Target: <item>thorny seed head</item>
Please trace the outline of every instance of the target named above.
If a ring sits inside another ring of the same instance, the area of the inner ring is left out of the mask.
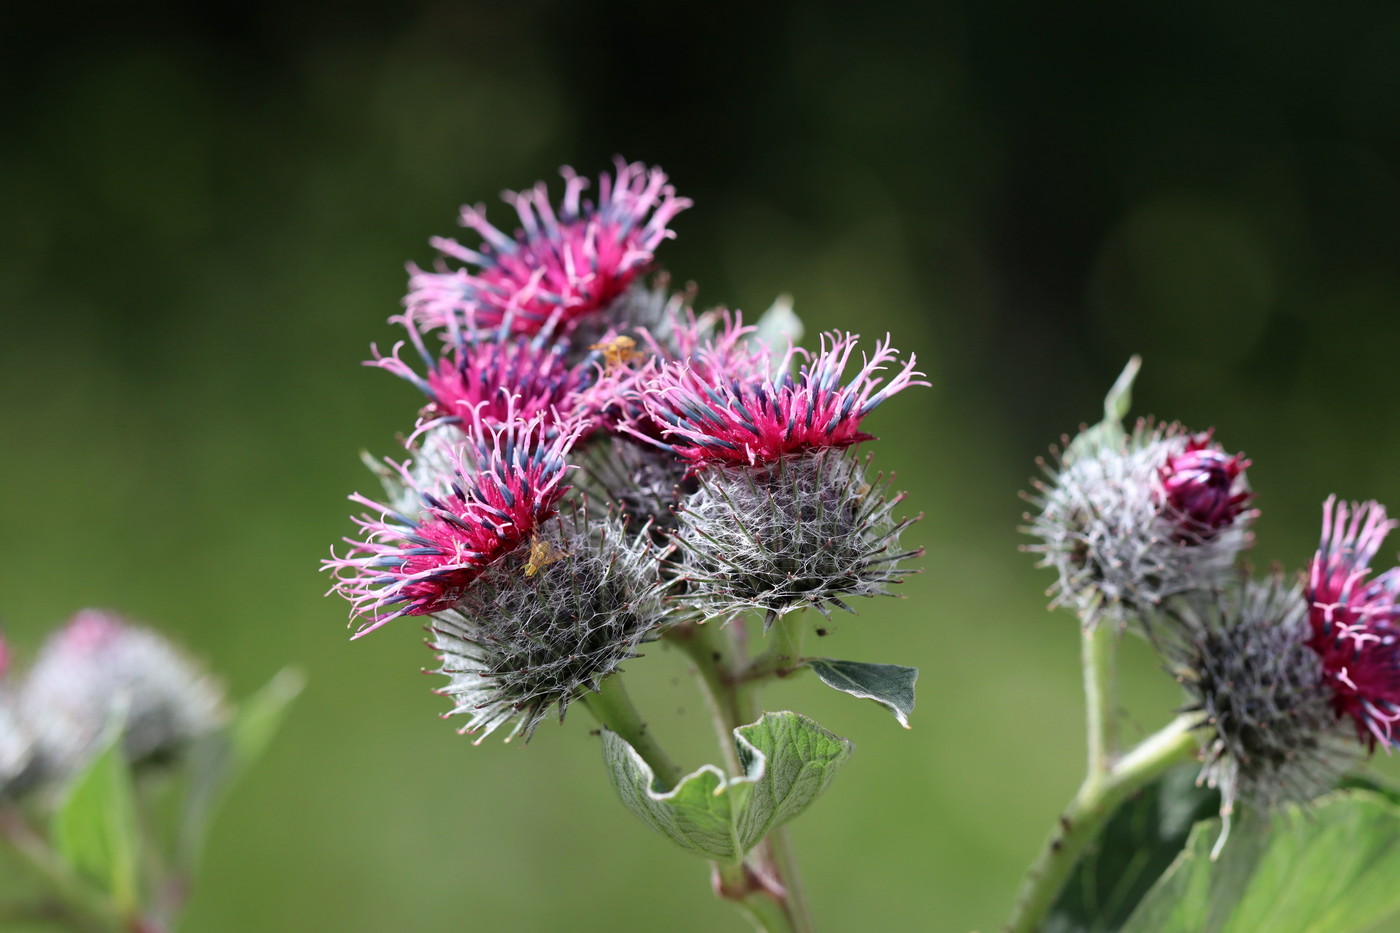
[[[624,661],[637,656],[638,645],[657,636],[669,617],[658,576],[658,557],[644,528],[634,533],[614,517],[590,522],[585,509],[567,511],[538,534],[539,550],[548,550],[549,560],[537,562],[535,544],[490,567],[452,606],[431,616],[429,646],[439,653],[439,672],[451,680],[438,692],[452,699],[455,707],[444,716],[465,715],[469,718],[461,733],[480,733],[477,743],[513,719],[514,725],[507,738],[522,734],[526,740],[552,708],[562,720],[570,702],[584,690],[596,690]]]
[[[878,595],[912,571],[898,566],[904,559],[922,554],[920,550],[900,550],[899,535],[914,519],[895,519],[892,513],[904,494],[890,497],[879,476],[867,481],[865,466],[853,451],[835,448],[786,458],[758,469],[736,465],[715,465],[698,473],[699,488],[682,501],[675,538],[680,547],[679,572],[686,583],[685,599],[710,619],[752,609],[764,612],[766,624],[787,613],[810,606],[827,615],[830,607],[852,611],[842,597]]]
[[[557,213],[542,182],[528,191],[503,196],[517,211],[521,226],[511,237],[487,222],[483,206],[463,207],[460,223],[481,235],[483,242],[473,249],[447,238],[433,238],[432,245],[446,257],[463,265],[455,270],[442,261],[432,273],[411,266],[405,317],[427,328],[459,328],[463,331],[533,335],[550,326],[563,330],[618,299],[651,262],[656,248],[674,233],[666,225],[692,202],[676,196],[663,171],[617,160],[615,176],[600,175],[597,206],[581,197],[589,182],[565,167],[565,191]]]
[[[189,742],[217,727],[225,717],[223,692],[208,675],[161,636],[100,610],[84,610],[49,638],[23,682],[18,699],[20,718],[33,737],[36,766],[45,781],[61,779],[82,768],[113,716],[122,715],[122,746],[128,759],[136,763],[157,762],[179,753]]]
[[[357,638],[400,616],[427,614],[451,607],[465,588],[489,566],[527,541],[554,512],[568,488],[562,481],[569,466],[565,459],[581,428],[577,423],[556,431],[538,418],[501,424],[475,422],[469,435],[455,445],[436,434],[433,440],[450,444],[444,453],[452,470],[427,477],[416,476],[408,464],[396,465],[404,487],[418,495],[418,507],[412,511],[392,508],[355,493],[350,499],[373,510],[356,519],[364,538],[344,540],[351,546],[344,557],[334,555],[322,565],[338,576],[332,589],[345,597],[362,621]]]
[[[1049,480],[1033,482],[1035,492],[1026,498],[1040,509],[1024,530],[1041,540],[1026,549],[1043,555],[1042,565],[1055,568],[1058,578],[1051,588],[1052,604],[1075,608],[1086,625],[1095,625],[1105,617],[1118,623],[1148,614],[1169,596],[1219,585],[1229,576],[1238,553],[1252,541],[1248,528],[1256,512],[1221,506],[1219,496],[1209,496],[1212,478],[1196,483],[1188,471],[1204,465],[1204,447],[1189,448],[1202,442],[1175,425],[1157,426],[1142,421],[1122,444],[1081,445],[1054,466],[1042,464]],[[1227,498],[1242,504],[1248,494],[1242,461],[1236,456]]]
[[[1336,715],[1352,719],[1359,738],[1373,749],[1378,742],[1390,748],[1397,744],[1396,726],[1400,719],[1400,568],[1392,568],[1369,580],[1370,565],[1389,531],[1398,525],[1378,503],[1338,503],[1334,495],[1324,503],[1321,545],[1310,566],[1307,590],[1310,630],[1308,644],[1319,656]]]
[[[1199,711],[1204,761],[1200,779],[1222,793],[1222,818],[1228,819],[1239,799],[1265,809],[1287,802],[1304,802],[1331,788],[1356,759],[1359,750],[1338,727],[1318,656],[1308,648],[1308,603],[1298,586],[1286,584],[1277,573],[1264,581],[1249,580],[1222,588],[1198,591],[1171,600],[1166,611],[1174,623],[1165,629],[1164,652],[1190,697],[1189,711]]]

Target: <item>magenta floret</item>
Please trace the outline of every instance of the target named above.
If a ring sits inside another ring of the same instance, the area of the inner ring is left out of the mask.
[[[666,225],[692,202],[676,195],[662,170],[617,159],[615,177],[600,174],[597,206],[581,197],[589,182],[564,167],[565,192],[557,215],[543,182],[528,190],[503,196],[517,211],[521,226],[511,237],[486,221],[484,206],[463,207],[459,223],[481,235],[483,243],[472,249],[449,238],[433,238],[430,243],[446,257],[462,263],[465,268],[451,269],[443,261],[431,272],[411,266],[406,318],[428,328],[461,327],[469,331],[498,331],[531,336],[551,324],[565,328],[585,315],[609,306],[647,268],[659,243],[675,235]]]
[[[859,338],[854,334],[833,332],[822,335],[820,351],[813,355],[793,347],[775,359],[772,354],[761,354],[759,368],[748,362],[736,373],[708,363],[709,355],[702,352],[697,361],[669,365],[660,371],[646,394],[647,412],[660,424],[676,454],[693,463],[765,464],[794,453],[846,447],[872,438],[858,429],[862,419],[889,396],[911,385],[926,385],[912,355],[887,382],[879,374],[899,358],[887,336],[863,362],[863,366],[845,386],[839,383]],[[805,358],[795,377],[788,371],[795,355]]]
[[[323,564],[338,577],[333,589],[352,602],[352,613],[362,619],[357,638],[400,616],[428,614],[449,607],[484,570],[528,540],[541,524],[556,514],[557,504],[568,490],[562,481],[570,465],[565,459],[581,428],[576,421],[554,431],[539,417],[495,425],[481,420],[473,422],[463,443],[444,449],[452,471],[426,482],[414,476],[409,463],[394,464],[407,490],[417,495],[419,508],[409,514],[356,493],[349,498],[373,510],[356,519],[363,539],[345,539],[351,546],[344,557],[333,556]]]
[[[1325,679],[1332,692],[1334,708],[1339,716],[1349,716],[1355,723],[1359,737],[1370,746],[1396,744],[1395,726],[1400,720],[1400,590],[1400,568],[1392,568],[1369,580],[1370,565],[1388,533],[1400,523],[1387,517],[1385,509],[1377,503],[1338,503],[1333,495],[1324,504],[1321,545],[1310,567],[1307,595],[1312,636],[1307,643],[1322,659]]]

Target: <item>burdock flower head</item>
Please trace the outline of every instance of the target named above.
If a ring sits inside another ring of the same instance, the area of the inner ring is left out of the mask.
[[[1357,757],[1358,750],[1336,726],[1337,720],[1319,656],[1309,648],[1309,604],[1299,588],[1275,575],[1263,581],[1245,580],[1220,588],[1197,591],[1170,602],[1167,610],[1177,624],[1166,628],[1165,653],[1191,699],[1188,710],[1199,712],[1204,759],[1202,779],[1222,793],[1221,815],[1227,820],[1240,800],[1265,809],[1287,802],[1304,802],[1331,788]]]
[[[219,726],[225,715],[222,692],[209,676],[156,633],[130,624],[108,612],[85,609],[49,638],[24,680],[19,697],[20,716],[33,737],[36,766],[46,779],[61,779],[82,767],[113,718],[120,719],[125,755],[135,763],[160,760],[177,753],[191,741]]]
[[[644,530],[634,534],[615,518],[590,522],[585,508],[569,511],[535,533],[529,545],[489,568],[449,608],[431,616],[429,646],[439,653],[440,672],[451,680],[439,692],[453,700],[454,708],[444,716],[463,715],[469,717],[461,732],[479,734],[478,742],[507,723],[515,721],[508,738],[523,734],[526,741],[551,709],[562,719],[570,703],[586,691],[594,691],[669,620],[658,571],[658,559]]]
[[[565,167],[565,192],[557,212],[543,183],[528,191],[503,196],[516,210],[522,227],[510,236],[487,222],[483,206],[462,208],[461,224],[481,235],[483,242],[473,249],[448,238],[434,238],[431,244],[446,257],[461,262],[465,268],[451,269],[443,262],[432,273],[412,267],[405,317],[426,327],[459,327],[468,331],[533,335],[552,323],[565,329],[586,315],[603,309],[619,297],[651,262],[655,248],[674,233],[666,225],[692,202],[677,196],[661,170],[617,159],[615,177],[600,175],[596,205],[582,197],[589,182]]]
[[[1042,565],[1056,570],[1052,605],[1072,606],[1088,626],[1106,617],[1119,622],[1148,615],[1170,596],[1219,586],[1230,576],[1238,553],[1251,542],[1249,526],[1256,513],[1247,507],[1251,498],[1242,455],[1230,455],[1212,440],[1211,433],[1194,434],[1179,426],[1139,422],[1130,435],[1120,427],[1135,366],[1132,362],[1106,401],[1106,421],[1082,432],[1052,466],[1042,461],[1048,480],[1033,482],[1034,492],[1026,497],[1040,512],[1028,516],[1027,532],[1041,540],[1027,549],[1043,555]]]
[[[1400,570],[1394,567],[1368,580],[1371,562],[1396,521],[1388,518],[1384,508],[1375,502],[1339,504],[1333,496],[1324,505],[1321,544],[1309,570],[1307,596],[1310,633],[1307,643],[1319,658],[1335,715],[1350,717],[1361,740],[1373,748],[1378,743],[1391,748],[1397,743],[1396,726],[1400,721]]]
[[[681,502],[676,539],[683,551],[680,561],[689,599],[710,617],[752,609],[764,612],[767,622],[808,605],[826,614],[831,607],[850,610],[841,597],[878,595],[908,572],[898,563],[920,552],[900,550],[898,537],[910,520],[897,520],[892,513],[903,495],[889,495],[878,478],[867,480],[864,463],[848,449],[871,436],[860,431],[860,421],[890,395],[910,385],[925,385],[912,357],[884,384],[879,374],[897,358],[888,340],[879,344],[848,384],[840,382],[855,347],[855,335],[832,334],[823,338],[822,349],[791,375],[792,349],[777,357],[764,351],[726,372],[712,354],[701,354],[701,366],[669,365],[648,389],[647,410],[661,426],[673,453],[690,464],[700,487]]]
[[[569,466],[565,458],[580,429],[577,424],[564,430],[552,430],[541,417],[495,425],[478,420],[457,444],[436,433],[429,440],[444,447],[436,456],[452,465],[450,471],[417,476],[408,464],[396,466],[405,490],[417,495],[418,509],[410,512],[375,502],[356,493],[351,499],[373,510],[357,519],[364,538],[346,540],[351,546],[345,557],[334,556],[323,564],[338,576],[333,588],[347,598],[362,621],[356,638],[402,615],[421,615],[449,608],[471,582],[498,560],[527,542],[552,515],[568,487],[562,482]]]

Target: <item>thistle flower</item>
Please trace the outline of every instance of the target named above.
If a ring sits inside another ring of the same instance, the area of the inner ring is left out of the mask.
[[[1356,759],[1356,750],[1336,727],[1337,720],[1318,656],[1307,645],[1309,604],[1297,585],[1289,586],[1277,574],[1264,581],[1195,592],[1170,604],[1169,611],[1177,624],[1168,629],[1170,639],[1166,651],[1192,701],[1187,711],[1200,711],[1204,761],[1200,779],[1222,793],[1221,813],[1226,822],[1240,799],[1266,809],[1287,802],[1304,802],[1331,788]]]
[[[759,349],[757,356],[743,360],[736,373],[714,350],[699,353],[696,360],[664,367],[646,391],[646,411],[660,424],[676,454],[694,463],[769,464],[789,454],[850,446],[873,438],[859,430],[860,421],[889,396],[911,385],[924,385],[912,356],[887,383],[878,374],[898,358],[887,335],[846,386],[838,385],[856,344],[856,335],[834,332],[822,335],[820,351],[802,362],[795,377],[788,372],[793,357],[807,352],[790,348],[779,358]]]
[[[1225,455],[1208,435],[1190,436],[1179,425],[1155,426],[1143,421],[1121,443],[1076,445],[1053,467],[1040,462],[1050,481],[1034,481],[1034,494],[1025,497],[1040,508],[1025,530],[1041,542],[1026,549],[1043,555],[1042,564],[1058,571],[1051,604],[1072,606],[1087,626],[1107,617],[1119,622],[1148,613],[1169,596],[1220,585],[1229,575],[1238,552],[1252,542],[1248,527],[1256,513],[1244,507],[1250,496],[1244,470],[1249,461]]]
[[[433,238],[431,244],[446,257],[464,265],[455,271],[442,262],[433,273],[410,266],[410,290],[406,300],[406,318],[428,328],[459,327],[466,331],[536,334],[551,323],[564,328],[615,301],[650,263],[660,242],[675,235],[666,225],[692,202],[676,196],[661,170],[618,159],[614,178],[601,174],[597,207],[581,197],[588,183],[567,167],[561,170],[566,188],[557,216],[543,183],[528,191],[502,196],[516,209],[522,227],[511,237],[487,222],[483,206],[463,207],[460,223],[480,234],[484,242],[473,250],[447,238]]]
[[[1321,545],[1310,566],[1307,589],[1311,635],[1307,643],[1320,659],[1335,715],[1351,717],[1360,739],[1373,749],[1378,742],[1388,747],[1396,745],[1395,725],[1400,721],[1400,620],[1400,568],[1392,568],[1369,580],[1370,563],[1396,521],[1387,517],[1385,509],[1377,503],[1338,503],[1333,495],[1324,503]]]
[[[489,568],[452,606],[432,615],[429,646],[440,654],[438,673],[449,677],[449,684],[437,691],[453,700],[454,708],[443,716],[466,715],[469,721],[458,731],[479,734],[478,742],[514,719],[508,739],[522,734],[526,741],[552,708],[562,720],[571,701],[587,690],[596,690],[624,661],[636,657],[639,644],[656,636],[667,621],[668,610],[657,574],[658,556],[644,531],[632,535],[615,517],[590,524],[585,509],[578,509],[539,529],[530,544]]]
[[[352,546],[344,557],[333,556],[322,564],[338,576],[332,589],[346,598],[362,622],[354,637],[359,637],[400,616],[426,614],[449,608],[484,570],[531,538],[540,525],[555,514],[557,504],[568,489],[562,482],[569,465],[565,459],[581,428],[575,423],[552,432],[540,417],[495,425],[477,420],[461,443],[437,451],[452,469],[419,477],[405,464],[390,464],[400,475],[404,488],[417,494],[420,506],[414,511],[395,509],[356,494],[349,498],[373,510],[356,519],[364,539],[344,539]]]
[[[437,359],[427,351],[417,326],[406,322],[410,343],[425,366],[422,376],[400,356],[405,345],[401,341],[388,356],[378,355],[366,364],[379,367],[411,383],[429,399],[421,417],[425,423],[446,423],[469,426],[478,421],[497,423],[538,418],[553,422],[565,419],[588,398],[585,390],[596,378],[598,353],[592,354],[582,364],[567,364],[568,343],[548,340],[543,333],[529,340],[474,339],[457,333],[450,353]]]
[[[222,692],[209,676],[155,632],[129,624],[111,613],[91,609],[80,612],[48,639],[22,685],[18,699],[20,717],[33,736],[36,767],[46,780],[60,779],[83,767],[113,716],[122,716],[122,743],[127,759],[137,763],[157,761],[176,754],[192,740],[216,728],[225,716]]]
[[[891,513],[904,494],[889,497],[879,478],[867,482],[864,463],[848,450],[829,449],[783,458],[760,469],[723,463],[698,472],[699,488],[683,500],[675,539],[680,547],[680,572],[687,584],[686,596],[708,619],[754,608],[765,613],[766,624],[791,611],[811,606],[826,615],[830,606],[853,612],[841,597],[878,595],[911,571],[898,567],[900,560],[921,554],[922,550],[900,551],[899,535],[914,519],[895,520]]]

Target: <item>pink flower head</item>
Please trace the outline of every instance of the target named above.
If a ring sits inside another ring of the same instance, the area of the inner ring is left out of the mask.
[[[1165,503],[1183,520],[1183,536],[1194,539],[1210,538],[1220,529],[1233,523],[1253,496],[1242,477],[1250,462],[1241,455],[1229,455],[1217,444],[1211,442],[1211,431],[1188,440],[1184,450],[1169,457],[1159,471]]]
[[[557,216],[543,182],[526,191],[502,196],[517,210],[521,225],[512,238],[486,221],[483,206],[463,207],[460,223],[482,235],[483,242],[474,250],[445,237],[430,240],[444,256],[462,262],[466,268],[450,269],[440,262],[437,271],[426,272],[411,265],[406,317],[429,328],[463,326],[468,330],[535,334],[551,323],[566,327],[581,317],[605,307],[622,294],[652,260],[655,248],[675,234],[666,225],[692,202],[677,196],[661,170],[617,159],[615,180],[606,173],[600,174],[598,205],[580,198],[588,182],[564,167],[565,193]]]
[[[408,464],[394,465],[407,489],[416,495],[421,505],[412,515],[356,494],[349,498],[377,512],[356,518],[364,540],[345,539],[351,546],[345,557],[333,556],[322,565],[339,577],[333,588],[350,601],[353,613],[363,620],[354,637],[359,637],[402,615],[423,615],[448,608],[487,567],[531,538],[537,528],[556,513],[556,506],[569,487],[562,485],[567,455],[581,428],[576,421],[554,431],[539,417],[497,425],[478,419],[471,424],[466,441],[443,450],[451,466],[448,474],[423,479],[413,476]]]
[[[428,424],[454,423],[468,426],[479,420],[496,424],[539,417],[552,425],[591,400],[587,390],[596,379],[597,367],[589,360],[570,366],[566,359],[567,343],[547,341],[542,334],[528,341],[469,339],[459,333],[451,353],[435,359],[427,350],[416,326],[406,321],[411,343],[426,368],[422,376],[401,357],[404,343],[397,344],[390,355],[367,361],[411,383],[430,399],[422,418]]]
[[[738,369],[717,363],[715,355],[703,353],[694,360],[665,366],[647,392],[647,412],[662,426],[676,455],[695,463],[767,464],[793,453],[846,447],[872,438],[858,429],[862,419],[889,396],[910,385],[924,385],[912,356],[887,383],[878,374],[898,358],[888,338],[876,344],[874,352],[845,386],[839,383],[855,347],[857,335],[834,332],[823,335],[821,349],[813,356],[790,347],[780,359],[761,353],[762,367],[754,374],[752,363],[741,360]],[[806,357],[795,378],[788,371],[794,355]]]
[[[1353,718],[1360,738],[1373,748],[1378,741],[1388,747],[1397,743],[1393,730],[1400,717],[1400,607],[1400,568],[1392,568],[1369,580],[1370,564],[1388,532],[1398,525],[1378,503],[1337,503],[1334,495],[1324,504],[1322,540],[1310,569],[1307,593],[1312,636],[1307,643],[1321,658],[1326,684],[1331,688],[1336,714]]]

